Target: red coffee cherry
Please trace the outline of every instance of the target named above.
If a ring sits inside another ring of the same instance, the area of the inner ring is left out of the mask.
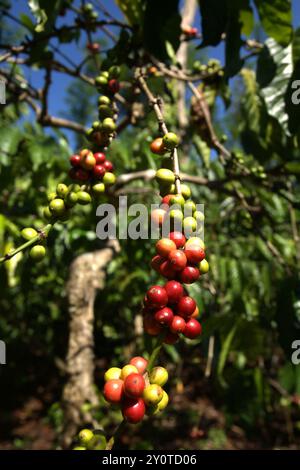
[[[161,238],[156,244],[156,252],[161,256],[166,258],[172,251],[176,250],[176,246],[174,242],[171,240],[167,238]]]
[[[71,165],[74,167],[79,167],[80,165],[81,159],[79,155],[72,155],[69,160],[70,160]]]
[[[128,398],[123,401],[122,408],[122,413],[124,418],[130,423],[135,424],[141,421],[143,418],[145,414],[145,404],[143,398],[133,399]]]
[[[156,311],[154,317],[156,321],[160,324],[164,325],[168,325],[172,322],[174,315],[172,309],[168,308],[169,307],[165,307],[161,309]]]
[[[176,271],[180,271],[185,268],[185,267],[187,263],[187,259],[183,251],[179,250],[174,250],[169,254],[168,259],[172,268]]]
[[[195,244],[191,243],[186,246],[184,252],[186,256],[189,263],[196,264],[202,261],[205,257],[205,253],[204,249],[197,244]]]
[[[93,169],[93,173],[94,177],[98,179],[102,179],[106,171],[104,167],[104,165],[99,164],[96,164]]]
[[[178,231],[174,231],[169,234],[169,238],[175,243],[177,248],[180,248],[184,246],[186,242],[186,238],[185,238],[184,234]],[[171,196],[172,198],[172,195]]]
[[[99,165],[104,163],[106,159],[106,157],[104,153],[100,152],[96,152],[95,154],[94,152],[94,157],[96,161],[96,165]]]
[[[195,300],[188,296],[183,296],[179,301],[177,305],[177,313],[185,318],[191,316],[193,313],[197,305],[196,304]]]
[[[168,260],[166,260],[160,265],[159,269],[159,273],[164,277],[167,279],[173,279],[175,278],[177,274],[176,272]]]
[[[155,308],[162,308],[167,305],[168,301],[168,297],[166,291],[164,287],[157,285],[153,285],[147,292],[147,298],[149,301],[151,306]]]
[[[157,336],[161,331],[161,327],[159,324],[152,315],[153,314],[147,314],[144,316],[143,323],[143,324],[145,332],[152,336]]]
[[[123,381],[119,379],[113,379],[108,381],[107,381],[104,386],[104,396],[107,401],[111,403],[118,403],[120,402],[123,395]]]
[[[174,317],[170,325],[170,328],[171,332],[176,333],[183,333],[186,327],[186,323],[184,319],[180,316],[174,316]]]
[[[202,327],[200,323],[194,318],[191,318],[186,324],[186,326],[183,332],[183,333],[186,337],[190,339],[194,339],[200,335],[202,331]]]
[[[172,280],[167,282],[164,286],[168,296],[168,303],[170,304],[174,304],[178,303],[181,298],[182,298],[184,294],[184,290],[182,284],[174,280]]]
[[[186,284],[191,284],[198,280],[198,279],[200,276],[200,270],[195,267],[191,266],[187,266],[180,272],[179,276],[181,281]]]
[[[110,92],[114,94],[118,92],[120,90],[120,86],[119,82],[115,79],[110,79],[108,83],[108,88]]]
[[[131,359],[129,363],[130,364],[136,367],[139,373],[142,374],[144,373],[147,367],[148,363],[148,361],[142,357],[140,356],[136,356]]]
[[[179,339],[179,335],[175,333],[173,333],[169,331],[170,332],[167,332],[165,336],[164,341],[165,344],[169,344],[171,345],[176,343]]]
[[[157,272],[159,272],[160,267],[163,262],[164,262],[164,258],[159,255],[157,255],[153,257],[151,261],[151,267]]]
[[[133,398],[137,398],[141,396],[142,396],[145,386],[146,385],[143,376],[137,373],[130,373],[125,379],[123,389],[124,387],[124,392],[128,397]]]
[[[114,167],[112,163],[113,162],[111,162],[107,160],[103,163],[103,165],[104,167],[107,172],[112,172],[114,171]]]

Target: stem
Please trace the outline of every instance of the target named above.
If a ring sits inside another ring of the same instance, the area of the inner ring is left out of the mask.
[[[152,106],[157,118],[159,126],[164,135],[168,133],[168,129],[165,122],[163,114],[161,110],[160,103],[159,99],[156,99],[150,90],[145,80],[141,69],[137,69],[137,73],[136,74],[138,83],[141,89],[143,90],[147,97],[150,105]],[[177,194],[181,194],[180,172],[179,163],[178,152],[176,147],[172,152],[171,157],[173,164],[173,171],[175,175],[175,182],[176,190]]]
[[[155,363],[157,359],[163,344],[164,334],[160,334],[157,339],[156,344],[153,349],[149,359],[148,361],[147,370],[149,374],[153,368]]]
[[[7,253],[7,254],[0,258],[0,263],[2,263],[9,260],[13,257],[18,253],[23,251],[33,245],[40,240],[41,240],[47,237],[49,232],[52,228],[54,224],[48,224],[42,229],[41,230],[35,237],[21,245],[17,248],[11,252]]]
[[[106,446],[106,449],[104,450],[112,450],[113,447],[117,439],[118,439],[122,432],[126,424],[126,421],[123,419],[116,429],[113,436],[110,438]]]

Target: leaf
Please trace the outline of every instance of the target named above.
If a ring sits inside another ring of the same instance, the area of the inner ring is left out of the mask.
[[[290,45],[285,48],[281,47],[274,39],[270,38],[265,42],[264,53],[260,55],[258,60],[257,75],[257,79],[260,83],[262,88],[261,91],[266,107],[268,114],[276,119],[280,124],[287,134],[289,134],[288,123],[288,115],[286,109],[286,95],[292,73],[292,46]]]
[[[145,48],[151,53],[163,60],[169,56],[166,48],[167,41],[171,46],[175,52],[178,48],[180,43],[181,23],[181,17],[178,10],[179,4],[179,0],[165,0],[162,2],[159,0],[147,0],[144,18],[143,37]]]
[[[261,102],[261,101],[258,95],[258,88],[254,71],[250,69],[242,68],[241,75],[243,79],[245,89],[245,93],[243,94],[242,103],[244,107],[246,112],[246,116],[247,124],[252,131],[259,133],[260,129]]]
[[[218,45],[221,40],[222,35],[226,29],[227,19],[227,5],[225,1],[221,0],[199,0],[199,3],[201,15],[201,28],[203,40],[200,47],[210,46],[208,45],[214,46]]]
[[[292,19],[291,4],[290,0],[254,0],[263,27],[266,33],[279,43],[281,46],[286,47],[291,42],[292,36]]]
[[[223,342],[220,354],[217,368],[217,372],[219,379],[223,386],[227,385],[223,378],[223,371],[230,348],[232,342],[238,326],[238,322],[237,320],[228,333],[224,341]]]
[[[145,6],[145,2],[142,0],[116,0],[116,3],[119,7],[128,20],[129,24],[134,25],[141,25],[143,21]]]

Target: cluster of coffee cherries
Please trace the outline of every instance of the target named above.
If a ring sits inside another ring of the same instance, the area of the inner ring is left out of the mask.
[[[220,77],[220,78],[224,76],[224,71],[222,67],[220,62],[216,59],[210,59],[207,64],[200,63],[202,62],[198,60],[196,60],[193,64],[193,69],[195,72],[199,72],[205,74],[209,76],[211,75]]]
[[[104,376],[105,381],[104,390],[104,396],[107,401],[112,404],[118,404],[121,408],[124,419],[133,424],[140,422],[146,414],[151,415],[157,414],[167,406],[169,400],[168,395],[162,388],[166,383],[168,379],[168,373],[166,369],[162,367],[154,367],[149,373],[146,371],[148,362],[142,357],[138,356],[131,359],[123,368],[113,367],[107,370]]]
[[[78,435],[78,439],[79,443],[73,450],[106,450],[107,441],[103,431],[99,430],[93,430],[86,428],[80,431]]]
[[[91,188],[92,193],[96,195],[104,193],[106,188],[114,184],[116,180],[114,173],[114,167],[111,161],[108,160],[103,152],[97,152],[93,153],[90,149],[82,149],[79,153],[71,156],[70,161],[72,167],[69,172],[70,178],[74,180],[89,183]]]

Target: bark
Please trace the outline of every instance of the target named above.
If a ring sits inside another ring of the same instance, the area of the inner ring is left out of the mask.
[[[87,424],[97,425],[93,420],[92,413],[83,410],[83,405],[89,403],[95,408],[98,403],[94,385],[94,303],[97,291],[103,287],[105,282],[105,270],[115,252],[119,250],[119,246],[117,240],[110,240],[106,247],[98,251],[81,255],[75,259],[71,265],[67,287],[67,293],[69,305],[69,338],[65,370],[67,374],[67,380],[63,390],[62,401],[64,413],[64,427],[62,435],[62,447],[68,448],[79,428]]]

